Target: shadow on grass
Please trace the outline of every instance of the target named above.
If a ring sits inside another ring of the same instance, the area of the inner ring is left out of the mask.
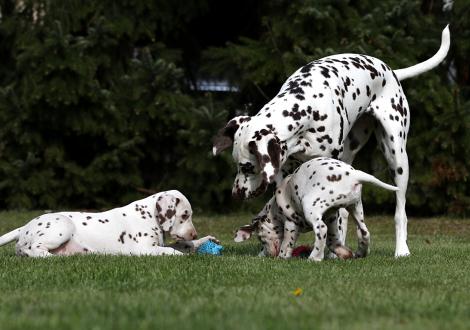
[[[224,246],[223,255],[240,256],[257,256],[261,250],[261,245],[250,243],[241,243],[237,245],[232,245]]]

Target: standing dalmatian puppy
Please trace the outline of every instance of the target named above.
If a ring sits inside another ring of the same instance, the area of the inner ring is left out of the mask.
[[[290,258],[300,232],[314,231],[315,237],[314,247],[309,259],[315,261],[323,261],[325,245],[340,258],[345,260],[354,256],[340,241],[339,231],[343,225],[336,223],[336,209],[345,207],[351,214],[356,223],[358,240],[358,249],[354,257],[365,257],[369,252],[370,235],[365,223],[361,195],[362,183],[370,183],[388,190],[397,191],[398,188],[382,182],[369,174],[356,170],[346,163],[331,158],[319,157],[302,164],[293,174],[286,177],[276,191],[275,196],[268,203],[260,214],[248,225],[240,227],[235,236],[235,241],[239,242],[245,240],[251,236],[252,232],[256,232],[263,245],[262,255],[277,256],[281,258]]]
[[[32,220],[22,227],[16,229],[0,237],[0,246],[16,240],[16,249],[17,255],[36,257],[44,257],[56,255],[69,255],[90,253],[120,255],[181,255],[183,251],[187,252],[196,250],[200,245],[209,240],[217,241],[214,237],[208,236],[196,241],[197,233],[192,222],[192,211],[190,203],[183,194],[176,190],[172,190],[152,195],[144,199],[133,202],[126,206],[99,213],[77,212],[64,212],[44,214]],[[168,234],[177,241],[173,247],[164,247],[164,233]]]
[[[407,242],[407,218],[405,210],[406,194],[409,175],[408,159],[406,149],[410,119],[410,111],[400,81],[429,71],[443,61],[448,51],[450,43],[450,35],[448,27],[443,30],[440,49],[433,57],[419,64],[403,69],[393,70],[379,59],[370,56],[353,54],[343,54],[330,56],[314,61],[299,69],[288,78],[277,95],[254,116],[241,116],[231,119],[214,139],[213,153],[217,154],[233,145],[232,156],[238,168],[232,191],[233,196],[242,199],[258,196],[265,192],[269,184],[275,182],[278,186],[289,170],[292,161],[304,162],[316,157],[325,156],[351,163],[357,153],[374,132],[379,145],[386,159],[394,181],[397,186],[395,218],[396,238],[395,256],[405,256],[410,254]],[[342,242],[344,242],[346,225],[343,225]]]

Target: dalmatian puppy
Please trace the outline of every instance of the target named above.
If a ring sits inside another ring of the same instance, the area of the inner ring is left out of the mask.
[[[200,245],[209,240],[217,241],[214,237],[209,236],[196,240],[197,234],[192,222],[192,211],[190,203],[184,195],[175,189],[158,193],[125,206],[98,213],[80,212],[61,212],[44,214],[32,220],[25,225],[10,232],[0,237],[0,246],[16,240],[16,255],[35,257],[44,257],[58,255],[68,255],[89,253],[119,255],[180,255],[184,252],[195,251]],[[177,241],[172,247],[164,247],[164,237],[165,233]]]
[[[281,251],[281,245],[283,241],[284,235],[285,224],[291,221],[286,217],[278,206],[274,195],[264,207],[260,213],[253,219],[251,223],[240,227],[237,231],[234,238],[234,242],[242,242],[250,238],[255,233],[262,245],[262,249],[258,256],[278,257]],[[332,226],[328,226],[327,238],[329,243],[328,246],[334,255],[342,259],[348,259],[353,257],[352,253],[347,247],[343,246],[336,235],[337,227],[336,229]],[[312,227],[305,221],[299,221],[297,224],[297,234],[312,231]],[[328,223],[336,221],[336,216],[327,218]],[[337,244],[333,246],[333,240]],[[295,242],[291,242],[293,247]]]
[[[397,186],[395,215],[396,239],[395,257],[405,256],[410,254],[407,244],[407,219],[405,207],[409,170],[406,146],[410,121],[410,111],[400,81],[416,76],[432,69],[445,59],[450,43],[450,33],[447,26],[442,33],[441,46],[437,53],[426,61],[404,69],[393,70],[379,59],[370,56],[354,54],[333,55],[311,62],[294,72],[283,85],[277,95],[254,116],[238,116],[229,121],[214,139],[213,153],[216,155],[233,145],[232,155],[238,169],[232,191],[234,197],[244,199],[259,196],[265,192],[269,184],[274,182],[279,185],[292,168],[291,161],[305,162],[313,158],[322,156],[335,158],[351,164],[356,154],[365,144],[373,132],[387,161],[394,182]],[[343,212],[343,221],[347,222],[347,213]],[[341,232],[342,239],[344,243],[345,232]]]
[[[369,232],[365,224],[361,195],[362,183],[371,183],[387,190],[398,191],[397,187],[382,182],[373,176],[358,170],[341,161],[324,157],[319,157],[302,164],[293,174],[286,177],[277,189],[274,197],[267,203],[262,212],[253,220],[252,224],[240,227],[235,236],[235,241],[240,242],[250,237],[252,232],[256,232],[263,245],[262,255],[278,256],[282,258],[290,258],[297,239],[300,232],[314,231],[315,237],[314,247],[309,259],[315,261],[323,261],[325,245],[340,258],[345,259],[353,257],[364,257],[368,254],[370,239]],[[344,224],[337,224],[336,212],[337,208],[346,208],[351,214],[357,225],[358,249],[354,256],[340,241],[339,231]]]

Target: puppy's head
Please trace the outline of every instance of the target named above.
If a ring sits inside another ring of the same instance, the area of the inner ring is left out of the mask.
[[[232,195],[236,198],[245,199],[258,196],[265,192],[269,184],[273,182],[281,167],[283,160],[281,156],[282,152],[280,142],[273,130],[272,126],[260,127],[256,124],[252,124],[252,117],[246,116],[240,116],[229,121],[225,127],[220,130],[218,135],[214,139],[214,146],[213,151],[215,155],[221,152],[233,144],[233,149],[232,156],[237,165],[237,175],[233,184]]]
[[[260,254],[262,255],[275,257],[279,255],[280,248],[283,237],[283,224],[275,214],[272,208],[274,202],[275,204],[274,198],[272,198],[258,215],[252,220],[251,224],[241,226],[237,231],[234,238],[234,242],[241,242],[250,238],[254,232],[262,244],[263,248]]]
[[[190,203],[183,194],[176,190],[172,190],[161,193],[157,199],[156,206],[156,217],[164,232],[169,233],[172,238],[178,240],[186,240],[188,241],[197,238],[197,233],[192,221],[192,211]]]

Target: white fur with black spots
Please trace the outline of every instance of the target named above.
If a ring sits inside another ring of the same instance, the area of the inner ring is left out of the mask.
[[[235,235],[235,241],[240,242],[246,240],[255,232],[263,245],[263,249],[259,255],[278,256],[282,258],[290,258],[300,232],[314,231],[314,246],[309,259],[315,261],[323,260],[326,246],[341,259],[346,259],[354,257],[365,257],[369,251],[370,235],[365,223],[361,195],[362,183],[370,183],[388,190],[397,191],[397,187],[382,182],[373,176],[355,169],[348,164],[333,158],[319,157],[302,164],[293,174],[286,177],[276,190],[275,195],[265,206],[251,224],[240,227]],[[354,255],[341,241],[339,232],[345,224],[341,222],[337,223],[336,211],[340,208],[345,208],[350,212],[357,225],[358,248]]]
[[[148,197],[131,203],[125,206],[98,213],[84,212],[61,212],[44,214],[30,221],[25,225],[10,232],[0,237],[0,246],[16,240],[16,255],[35,257],[44,257],[58,255],[84,254],[88,253],[118,255],[180,255],[184,252],[194,252],[200,245],[209,240],[218,242],[214,237],[210,236],[198,239],[196,230],[192,222],[192,208],[186,197],[176,189],[155,194]],[[164,246],[164,232],[177,241],[170,246]]]
[[[217,154],[233,145],[232,156],[238,168],[232,191],[233,196],[242,199],[258,196],[265,192],[269,184],[275,182],[278,186],[288,170],[286,169],[291,160],[305,161],[322,156],[336,158],[351,164],[356,154],[365,144],[373,132],[376,136],[378,144],[386,159],[394,181],[397,186],[395,215],[396,241],[395,256],[406,256],[410,254],[407,242],[407,218],[405,208],[409,171],[406,147],[410,122],[410,111],[400,81],[429,71],[443,61],[448,51],[450,43],[450,33],[447,26],[442,33],[440,50],[428,60],[405,69],[393,70],[379,59],[370,56],[354,54],[333,55],[314,61],[299,69],[288,78],[277,95],[254,116],[238,116],[229,121],[214,139],[213,153]],[[343,222],[347,222],[347,212],[342,211]],[[345,232],[341,232],[341,241],[345,241]]]

